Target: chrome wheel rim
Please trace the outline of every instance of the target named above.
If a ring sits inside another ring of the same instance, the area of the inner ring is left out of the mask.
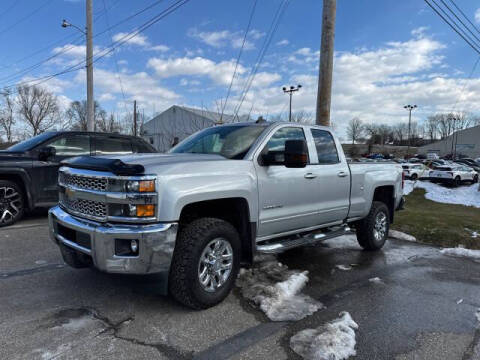
[[[233,251],[229,242],[223,238],[216,238],[208,243],[201,254],[198,266],[198,279],[203,289],[208,292],[214,292],[224,284],[228,279],[231,273],[233,266]]]
[[[12,187],[0,187],[0,223],[7,223],[17,217],[20,212],[22,208],[22,201],[20,193]]]
[[[374,230],[374,236],[376,241],[378,242],[382,240],[383,240],[386,235],[387,229],[387,217],[385,213],[383,212],[379,212],[376,217],[375,219]]]

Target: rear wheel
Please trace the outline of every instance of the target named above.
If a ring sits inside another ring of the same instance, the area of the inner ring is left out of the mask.
[[[388,236],[390,220],[389,210],[386,204],[382,202],[374,201],[367,217],[357,223],[356,228],[356,234],[359,245],[365,250],[374,251],[381,249],[384,245]]]
[[[461,180],[460,176],[456,176],[458,177],[455,177],[454,181],[454,185],[455,187],[459,187],[461,184]]]
[[[231,224],[221,219],[213,218],[200,218],[186,225],[180,230],[177,240],[170,270],[169,281],[169,292],[178,301],[189,307],[196,309],[204,309],[220,303],[229,293],[233,286],[239,270],[241,245],[238,233]]]
[[[475,175],[473,179],[473,183],[478,183],[479,179],[479,175],[477,175],[479,174]]]
[[[415,172],[414,174],[412,174],[411,178],[414,182],[415,181],[418,179],[418,176]]]
[[[10,181],[4,180],[0,180],[0,227],[11,225],[17,221],[22,218],[24,211],[24,196],[23,192],[21,188],[17,183]]]

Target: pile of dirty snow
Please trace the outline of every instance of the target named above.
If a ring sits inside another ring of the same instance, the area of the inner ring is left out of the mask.
[[[421,188],[426,190],[425,197],[430,200],[441,203],[465,205],[480,208],[480,193],[478,184],[474,184],[467,186],[463,186],[456,188],[448,187],[425,181],[406,181],[404,188],[404,195],[408,195],[415,188]]]
[[[299,332],[290,339],[290,348],[305,359],[310,360],[343,360],[356,355],[355,347],[356,343],[355,336],[355,331],[358,327],[357,323],[353,320],[348,312],[342,312],[338,318],[316,329],[307,329]]]
[[[480,260],[480,250],[475,250],[467,249],[463,247],[460,246],[456,248],[445,248],[439,251],[443,254],[450,256],[468,258],[475,260]]]
[[[301,271],[289,270],[287,266],[280,263],[275,260],[267,259],[256,264],[250,270],[242,269],[236,283],[244,297],[260,307],[261,310],[273,321],[294,321],[302,319],[310,315],[323,307],[323,305],[309,296],[300,292],[308,281],[308,271]]]
[[[399,240],[401,240],[415,242],[417,241],[415,237],[411,235],[404,233],[400,231],[394,230],[389,230],[389,237]]]

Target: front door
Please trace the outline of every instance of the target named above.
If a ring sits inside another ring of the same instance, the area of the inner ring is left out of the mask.
[[[280,233],[316,225],[317,219],[316,199],[314,195],[318,186],[313,175],[313,165],[309,164],[304,168],[287,168],[283,165],[261,166],[259,162],[255,161],[256,170],[258,179],[259,211],[258,237]],[[262,153],[269,152],[274,154],[276,158],[282,157],[285,149],[285,141],[290,140],[306,140],[303,126],[288,125],[277,130],[269,139]]]
[[[36,190],[36,206],[48,206],[58,201],[58,189],[57,185],[58,179],[58,170],[60,166],[60,162],[65,159],[76,156],[85,155],[90,155],[90,135],[84,134],[68,134],[57,137],[50,142],[42,145],[42,147],[50,146],[55,148],[57,154],[52,158],[43,161],[39,160],[33,161],[33,169],[34,177],[32,181]],[[41,150],[37,148],[37,153]]]

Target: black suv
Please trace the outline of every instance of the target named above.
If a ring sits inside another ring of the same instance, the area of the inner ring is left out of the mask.
[[[61,161],[67,158],[82,155],[103,155],[139,153],[151,153],[157,151],[141,138],[124,135],[87,132],[46,132],[12,146],[6,150],[0,152],[0,227],[12,224],[22,217],[25,209],[31,210],[35,208],[54,206],[58,202],[57,185],[58,170]]]

